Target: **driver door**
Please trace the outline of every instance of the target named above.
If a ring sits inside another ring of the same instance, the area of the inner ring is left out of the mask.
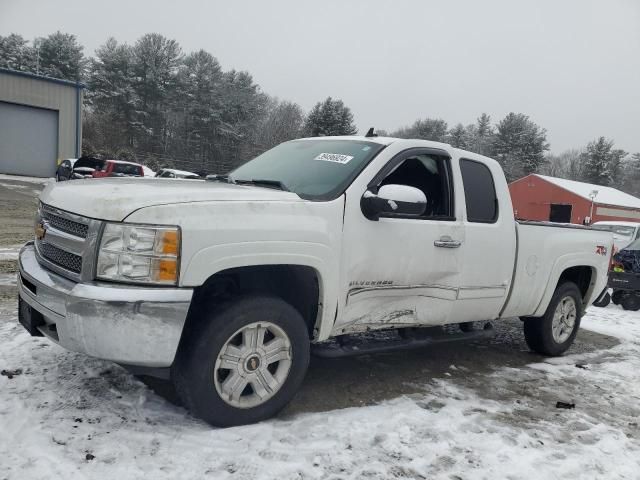
[[[422,190],[427,199],[427,208],[421,216],[414,217],[391,213],[382,214],[377,221],[368,219],[363,213],[360,200],[366,190],[348,194],[346,199],[342,259],[341,283],[343,295],[340,301],[341,307],[334,330],[335,334],[392,326],[439,325],[449,322],[459,286],[464,234],[462,223],[455,215],[454,207],[453,176],[451,160],[445,151],[429,149],[411,149],[395,156],[379,171],[366,188],[375,194],[382,185],[407,185]]]

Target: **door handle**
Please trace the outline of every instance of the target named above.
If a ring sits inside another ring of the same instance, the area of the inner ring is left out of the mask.
[[[462,242],[460,241],[454,240],[449,236],[442,236],[439,240],[435,240],[434,242],[434,246],[444,248],[458,248],[461,246]]]

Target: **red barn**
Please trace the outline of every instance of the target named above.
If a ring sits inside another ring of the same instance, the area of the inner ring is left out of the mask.
[[[640,222],[640,199],[613,188],[535,174],[531,174],[513,182],[509,186],[512,199],[515,217],[519,219],[581,224],[592,215],[591,222],[609,220]]]

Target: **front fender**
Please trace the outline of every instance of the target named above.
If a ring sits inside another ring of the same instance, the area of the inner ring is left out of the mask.
[[[204,284],[206,280],[217,273],[233,268],[266,265],[297,265],[311,267],[317,272],[320,284],[320,303],[324,306],[318,332],[318,339],[324,339],[328,337],[332,327],[338,295],[337,287],[339,283],[337,257],[328,246],[316,243],[304,242],[271,241],[267,242],[246,242],[213,246],[202,249],[193,255],[187,266],[183,269],[184,275],[180,282],[182,286],[196,287]]]

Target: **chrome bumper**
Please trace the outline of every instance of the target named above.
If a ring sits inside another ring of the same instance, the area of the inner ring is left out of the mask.
[[[18,286],[20,298],[42,315],[46,324],[37,328],[43,335],[67,349],[123,364],[147,367],[168,367],[173,363],[193,293],[191,288],[146,288],[106,283],[77,283],[44,268],[38,263],[33,243],[27,243],[20,252]]]

